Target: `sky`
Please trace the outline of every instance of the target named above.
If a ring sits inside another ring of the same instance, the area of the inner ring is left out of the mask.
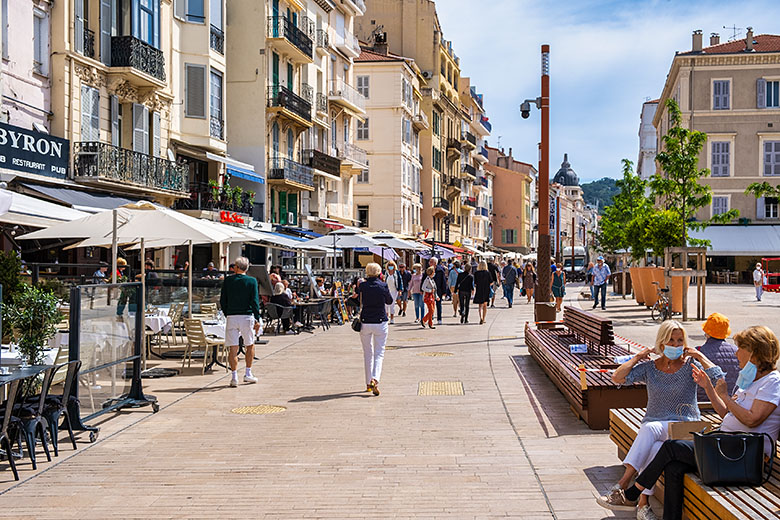
[[[521,119],[519,106],[523,101],[540,95],[540,47],[544,42],[551,45],[551,84],[550,177],[556,173],[565,153],[582,182],[621,175],[621,159],[627,158],[636,164],[639,148],[638,132],[641,107],[646,100],[659,98],[676,51],[690,51],[692,31],[702,29],[706,47],[712,32],[720,33],[722,43],[732,38],[734,25],[743,39],[746,27],[752,26],[755,34],[780,34],[780,4],[775,0],[732,1],[712,0],[627,0],[619,1],[571,0],[559,2],[548,0],[437,0],[437,10],[445,39],[452,40],[455,54],[461,58],[461,76],[468,76],[484,97],[485,110],[494,129],[487,144],[506,148],[512,147],[515,159],[537,165],[541,114],[532,106],[531,118]]]

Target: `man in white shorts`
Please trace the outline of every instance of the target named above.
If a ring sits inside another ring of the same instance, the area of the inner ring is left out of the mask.
[[[237,365],[240,338],[244,339],[246,368],[243,379],[244,383],[257,383],[258,379],[252,373],[251,368],[254,356],[255,335],[261,328],[258,284],[255,278],[246,275],[249,265],[248,259],[244,257],[238,257],[235,261],[234,274],[225,278],[220,297],[220,303],[222,311],[226,317],[225,343],[229,348],[229,363],[232,374],[230,387],[238,387]]]

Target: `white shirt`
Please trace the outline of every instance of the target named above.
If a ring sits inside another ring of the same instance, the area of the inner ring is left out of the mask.
[[[748,410],[752,409],[753,403],[756,399],[778,405],[768,417],[758,427],[750,428],[742,424],[730,411],[722,421],[721,429],[725,431],[738,431],[768,433],[774,441],[771,445],[765,440],[765,454],[774,455],[774,444],[777,440],[780,429],[780,373],[775,370],[750,384],[747,389],[738,389],[736,393],[736,403]]]
[[[763,274],[762,270],[758,269],[755,269],[753,273],[753,279],[755,283],[761,283],[763,280]]]

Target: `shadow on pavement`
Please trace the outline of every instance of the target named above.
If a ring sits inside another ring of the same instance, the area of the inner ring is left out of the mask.
[[[352,397],[369,398],[374,396],[366,392],[348,392],[344,393],[314,396],[305,396],[287,401],[291,403],[306,402],[321,402],[339,399],[351,398]]]

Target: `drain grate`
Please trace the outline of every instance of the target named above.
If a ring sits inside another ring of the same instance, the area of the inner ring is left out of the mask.
[[[418,390],[418,396],[460,396],[464,395],[464,390],[462,382],[458,381],[423,381],[419,383]]]
[[[454,355],[453,353],[447,352],[422,352],[417,354],[417,356],[424,357],[449,357]]]
[[[270,414],[282,412],[286,410],[286,408],[282,406],[268,405],[259,405],[255,406],[245,406],[232,409],[231,412],[236,414],[255,415]]]

